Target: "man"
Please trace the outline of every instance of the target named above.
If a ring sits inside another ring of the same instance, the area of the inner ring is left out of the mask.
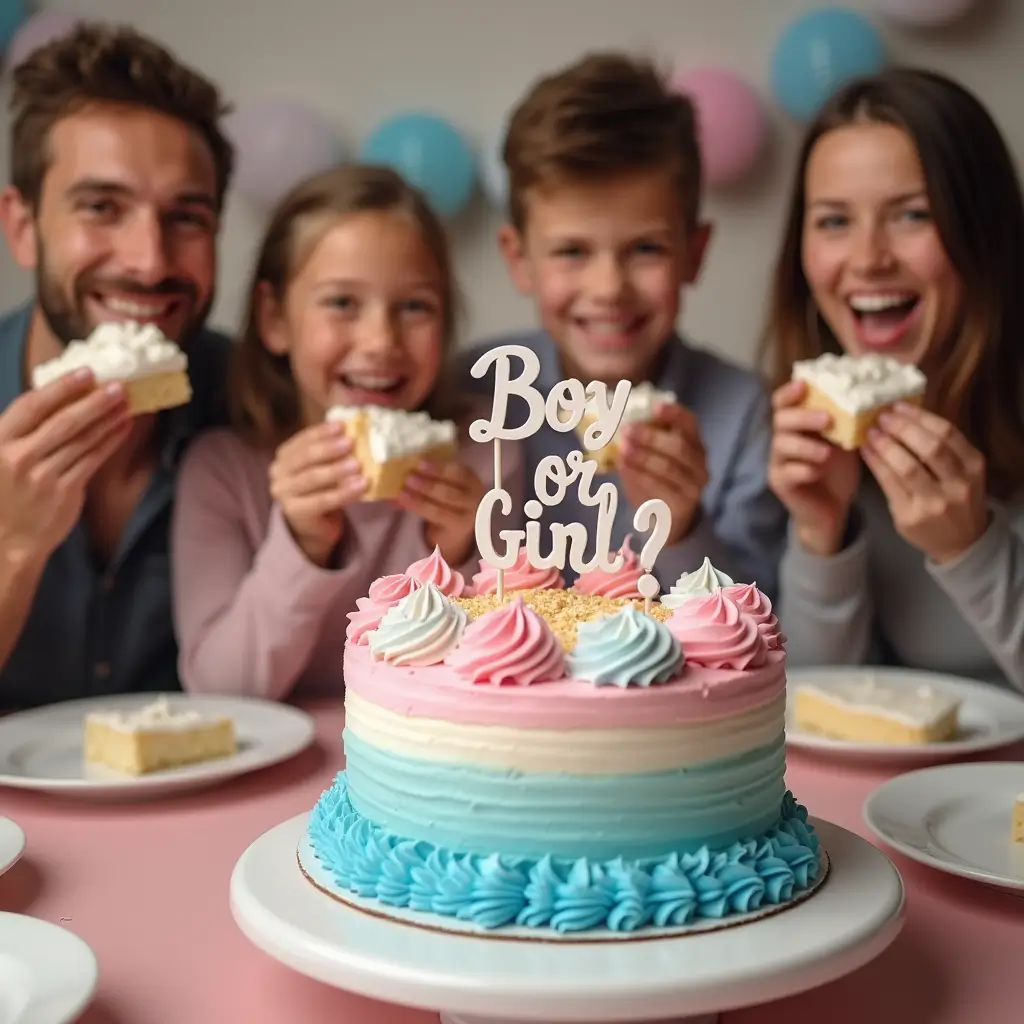
[[[215,86],[178,62],[156,43],[126,29],[87,25],[33,53],[14,73],[11,184],[0,195],[0,223],[16,261],[35,275],[35,300],[0,319],[0,708],[24,707],[94,694],[177,688],[176,649],[171,614],[168,533],[176,464],[193,434],[220,421],[228,340],[203,328],[214,298],[217,231],[232,168],[233,150],[218,125],[225,110]],[[187,351],[194,398],[189,405],[160,415],[129,418],[120,387],[98,387],[90,375],[67,377],[34,391],[28,385],[33,367],[60,354],[67,344],[112,319],[154,323]]]

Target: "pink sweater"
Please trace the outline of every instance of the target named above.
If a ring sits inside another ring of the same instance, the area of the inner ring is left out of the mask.
[[[323,569],[309,562],[294,541],[278,506],[269,498],[268,473],[272,453],[251,448],[231,431],[219,430],[201,436],[191,446],[180,469],[172,533],[174,614],[179,644],[179,676],[186,691],[282,699],[292,693],[308,696],[340,693],[348,614],[378,576],[404,572],[411,563],[430,554],[420,519],[385,501],[359,503],[349,507],[340,569]],[[522,462],[517,445],[503,441],[503,474],[515,508],[522,505]],[[491,446],[465,440],[459,454],[489,488],[493,474]],[[479,568],[476,551],[464,565],[455,567],[469,576]]]

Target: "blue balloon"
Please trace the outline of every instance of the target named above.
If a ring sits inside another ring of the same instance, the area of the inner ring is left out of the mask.
[[[444,218],[454,217],[468,204],[473,194],[477,178],[476,160],[470,146],[459,132],[444,119],[425,113],[405,113],[390,119],[378,126],[363,146],[360,157],[363,162],[389,166],[398,172],[410,183],[424,192],[437,213]]]
[[[770,75],[772,90],[777,101],[791,116],[801,121],[810,120],[841,85],[853,78],[879,72],[885,65],[884,47],[880,35],[872,24],[858,13],[844,8],[823,8],[798,18],[785,29],[775,45],[771,60]]]
[[[20,0],[0,0],[0,50],[6,50],[17,31],[28,16],[25,3]]]

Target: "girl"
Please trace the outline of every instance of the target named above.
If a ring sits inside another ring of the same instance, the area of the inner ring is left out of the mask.
[[[422,463],[397,502],[359,501],[365,483],[342,425],[325,422],[325,410],[336,404],[428,409],[435,418],[454,418],[464,430],[482,410],[459,406],[442,382],[442,368],[453,337],[455,291],[444,230],[422,196],[389,169],[345,165],[298,185],[273,214],[259,253],[232,381],[233,430],[208,433],[191,447],[181,470],[173,531],[174,607],[180,647],[179,675],[186,690],[282,698],[291,693],[339,692],[348,613],[377,577],[402,572],[437,548],[450,567],[471,572],[477,565],[474,531],[476,506],[490,483],[491,447],[464,441],[455,463]],[[519,508],[517,449],[507,445],[505,485]]]
[[[801,664],[886,662],[971,676],[1024,689],[1024,309],[1024,206],[1012,159],[991,115],[965,88],[935,73],[901,68],[852,83],[830,101],[806,135],[775,277],[767,339],[776,381],[770,485],[791,513],[789,544],[780,575],[790,658]],[[804,386],[788,382],[794,361],[840,350],[855,354],[881,352],[921,367],[929,382],[924,409],[903,406],[884,416],[860,453],[840,451],[819,437],[828,415],[800,409]]]

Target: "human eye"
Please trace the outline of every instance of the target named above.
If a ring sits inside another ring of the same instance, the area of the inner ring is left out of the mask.
[[[836,212],[819,214],[814,220],[814,225],[817,230],[826,231],[838,230],[849,225],[849,218],[844,214]]]
[[[430,298],[424,297],[410,297],[402,302],[400,307],[402,314],[415,317],[427,317],[436,315],[438,311],[438,303]]]
[[[90,197],[86,196],[80,199],[76,205],[78,211],[90,220],[101,222],[111,222],[117,219],[120,212],[120,207],[114,199],[104,196],[96,196]]]
[[[355,311],[357,304],[354,295],[343,293],[327,295],[323,301],[324,305],[333,310],[340,312],[346,313]]]
[[[585,255],[585,248],[581,243],[575,242],[565,242],[555,246],[552,251],[553,254],[556,258],[569,260],[578,259]]]
[[[654,256],[663,255],[667,250],[667,246],[663,243],[659,241],[648,239],[644,239],[636,241],[632,247],[632,253],[641,256]]]
[[[930,211],[927,207],[919,206],[906,207],[900,213],[900,220],[910,223],[930,223],[932,219]]]

